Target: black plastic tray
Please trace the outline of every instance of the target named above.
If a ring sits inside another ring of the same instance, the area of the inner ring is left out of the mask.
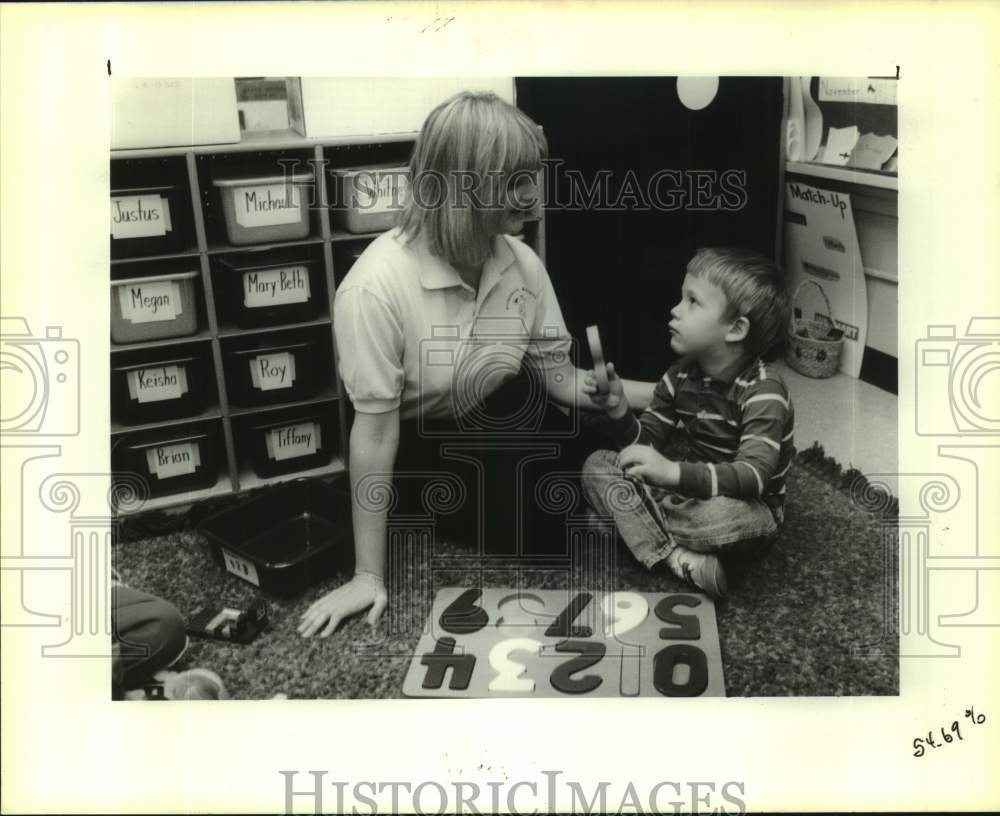
[[[111,199],[127,196],[161,196],[166,199],[169,210],[171,229],[161,236],[150,236],[131,238],[110,238],[110,255],[113,259],[166,254],[187,250],[190,246],[191,224],[191,204],[186,195],[187,190],[179,185],[164,185],[112,189]]]
[[[150,498],[209,488],[218,482],[217,439],[216,425],[207,424],[203,426],[185,426],[174,431],[138,432],[135,438],[126,438],[112,450],[112,461],[115,469],[135,473],[147,480]],[[151,473],[146,453],[149,449],[186,443],[197,446],[200,462],[192,472],[161,478]]]
[[[300,411],[297,415],[290,414],[277,419],[271,418],[252,427],[246,444],[255,473],[262,479],[323,466],[330,462],[336,443],[330,416],[313,413],[304,415]],[[304,423],[315,423],[319,427],[320,443],[315,453],[283,459],[271,458],[267,450],[267,435],[270,431]]]
[[[321,281],[319,264],[312,258],[273,256],[269,260],[238,258],[221,258],[218,262],[223,277],[224,291],[235,313],[235,317],[239,326],[247,328],[309,321],[318,315],[325,296],[325,289]],[[309,297],[301,302],[250,307],[246,306],[246,293],[244,287],[244,276],[250,274],[266,275],[281,270],[304,267],[304,272],[296,272],[308,281]]]
[[[209,544],[213,560],[219,566],[266,591],[281,595],[294,594],[332,574],[339,568],[350,568],[354,563],[350,497],[345,477],[331,484],[315,479],[300,479],[260,490],[247,499],[206,519],[198,528]]]
[[[116,366],[111,369],[111,402],[113,419],[125,425],[135,425],[199,415],[205,408],[206,359],[202,353],[163,359],[152,358],[142,363]],[[188,390],[177,398],[143,402],[130,396],[128,378],[130,373],[153,369],[161,369],[167,367],[176,367],[184,371]]]
[[[323,362],[320,358],[320,347],[318,342],[312,339],[286,343],[275,343],[272,337],[248,348],[240,348],[226,351],[225,365],[230,399],[238,405],[250,407],[309,399],[316,394],[317,387],[317,371]],[[254,386],[250,367],[259,356],[287,354],[294,358],[295,378],[287,387],[263,390]]]

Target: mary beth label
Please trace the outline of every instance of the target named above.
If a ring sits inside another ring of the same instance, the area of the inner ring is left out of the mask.
[[[249,363],[253,388],[263,391],[291,388],[295,380],[295,361],[292,353],[284,352],[273,354],[262,354],[251,359]]]
[[[311,294],[307,267],[302,265],[283,268],[243,273],[244,297],[244,307],[255,308],[307,302]]]
[[[172,229],[168,199],[158,195],[111,197],[110,224],[110,231],[112,239],[124,239],[148,237],[162,237]]]
[[[253,228],[294,223],[301,219],[300,192],[295,184],[276,183],[233,188],[235,219],[243,228]]]
[[[316,453],[321,446],[319,423],[307,422],[271,429],[267,433],[265,442],[269,459],[279,461],[311,455]]]
[[[174,320],[179,315],[183,313],[180,285],[174,281],[161,281],[157,282],[143,282],[120,286],[118,288],[120,310],[123,318],[133,324]]]
[[[186,369],[182,366],[170,366],[152,367],[133,370],[128,372],[127,376],[129,395],[132,400],[136,400],[140,403],[156,402],[160,401],[178,399],[189,390],[186,375]]]
[[[200,454],[199,445],[189,442],[155,447],[146,451],[147,463],[149,472],[161,479],[166,479],[182,475],[193,474],[200,465]]]
[[[380,171],[373,170],[358,173],[353,181],[355,209],[367,214],[378,214],[400,209],[408,189],[408,178],[405,171],[400,170]]]

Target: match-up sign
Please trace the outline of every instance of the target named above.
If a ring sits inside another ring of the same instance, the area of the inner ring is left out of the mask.
[[[301,265],[284,268],[243,273],[244,293],[244,305],[248,308],[253,308],[307,302],[311,294],[307,267]]]
[[[271,429],[267,433],[265,439],[266,448],[269,459],[278,461],[315,454],[321,446],[320,431],[319,423],[313,422],[307,422]]]
[[[188,391],[188,386],[185,367],[174,365],[169,366],[153,367],[129,371],[127,377],[128,389],[130,398],[141,403],[155,402],[179,398]]]
[[[302,218],[300,199],[300,192],[297,186],[290,183],[279,182],[234,188],[233,193],[234,212],[237,223],[246,228],[252,228],[286,224],[298,222]]]
[[[199,446],[195,443],[187,442],[170,445],[157,446],[146,451],[147,463],[150,474],[154,475],[160,479],[167,479],[172,477],[194,473],[201,463]]]
[[[183,312],[180,285],[175,281],[157,281],[132,284],[118,287],[119,303],[122,317],[133,324],[166,321],[173,320]]]
[[[273,354],[262,354],[251,359],[249,363],[252,383],[253,387],[262,391],[278,390],[292,387],[296,378],[294,356],[287,352]]]
[[[163,236],[172,229],[168,199],[157,195],[111,197],[110,235],[114,239],[124,239]]]

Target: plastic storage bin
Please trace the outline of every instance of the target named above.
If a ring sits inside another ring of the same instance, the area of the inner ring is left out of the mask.
[[[135,473],[147,480],[150,498],[209,488],[217,483],[219,467],[216,457],[217,445],[217,429],[213,426],[206,425],[193,428],[189,427],[179,430],[165,431],[157,435],[144,434],[134,439],[126,438],[121,440],[112,453],[115,469]]]
[[[230,399],[237,404],[250,407],[309,399],[315,394],[317,379],[315,371],[320,363],[319,344],[316,340],[309,339],[294,342],[278,343],[263,341],[252,347],[226,351],[225,362]]]
[[[379,165],[370,167],[348,168],[333,168],[329,170],[332,190],[331,205],[336,223],[351,233],[363,233],[389,230],[395,225],[396,219],[403,206],[409,187],[407,167],[398,165]]]
[[[259,491],[251,497],[205,520],[199,529],[206,539],[214,561],[221,567],[265,591],[286,595],[298,592],[330,575],[339,568],[350,568],[353,563],[350,496],[346,488],[346,479],[338,479],[335,486],[311,479],[299,479]]]
[[[124,344],[156,339],[192,335],[198,328],[196,285],[198,270],[143,277],[125,278],[111,281],[111,338],[115,343]]]
[[[250,460],[255,472],[259,477],[264,478],[320,467],[329,464],[336,442],[330,417],[314,413],[260,422],[251,428],[246,443]]]
[[[236,320],[242,328],[308,321],[316,317],[319,312],[325,289],[320,280],[321,269],[314,259],[273,259],[269,262],[232,258],[218,260],[224,276],[224,290],[235,311]]]
[[[220,178],[213,180],[213,185],[219,189],[229,243],[236,245],[295,240],[306,237],[310,233],[309,208],[313,195],[311,185],[315,176],[310,173],[248,177]]]
[[[207,363],[202,353],[164,359],[152,359],[141,363],[113,366],[111,370],[111,400],[112,418],[121,424],[132,425],[189,417],[200,414],[205,408]]]
[[[112,189],[111,193],[110,252],[112,258],[132,257],[167,254],[186,250],[189,245],[191,204],[185,187],[174,185],[156,186]]]

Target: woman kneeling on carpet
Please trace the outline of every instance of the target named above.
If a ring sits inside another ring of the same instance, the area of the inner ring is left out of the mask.
[[[571,341],[549,276],[538,256],[517,235],[539,203],[538,179],[548,147],[539,128],[522,112],[491,93],[460,92],[430,113],[416,142],[409,167],[410,192],[397,228],[372,241],[337,289],[334,318],[340,374],[356,411],[349,438],[356,565],[354,579],[317,600],[300,619],[299,632],[304,636],[331,634],[343,618],[370,608],[368,623],[375,625],[388,603],[385,585],[389,506],[373,500],[391,479],[395,513],[428,511],[419,505],[430,480],[452,489],[459,498],[439,520],[481,553],[512,555],[558,550],[563,545],[560,517],[538,511],[534,487],[545,472],[579,470],[587,452],[574,442],[572,418],[548,401],[570,408],[600,411],[583,389],[584,377],[570,361]],[[652,396],[652,384],[625,381],[631,405],[642,409]]]

